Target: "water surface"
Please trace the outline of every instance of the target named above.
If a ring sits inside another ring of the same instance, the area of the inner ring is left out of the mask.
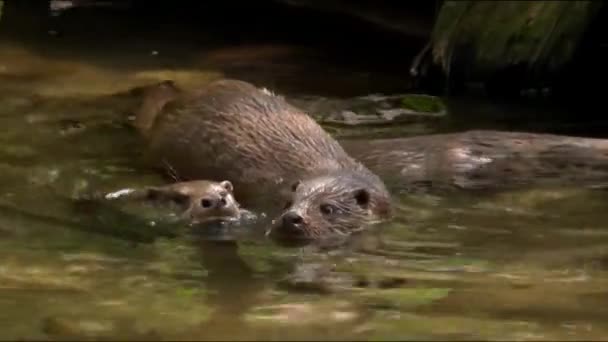
[[[55,49],[44,42],[37,46],[8,42],[0,44],[0,237],[0,339],[34,339],[85,338],[138,340],[147,339],[304,339],[597,340],[608,339],[607,308],[608,263],[607,194],[572,188],[530,189],[495,195],[454,194],[441,196],[396,194],[399,210],[395,221],[382,227],[382,245],[371,244],[343,259],[337,259],[331,294],[296,291],[280,285],[295,263],[301,262],[299,251],[279,248],[256,238],[235,243],[202,241],[171,225],[153,224],[160,217],[154,208],[126,210],[115,207],[100,207],[74,201],[85,193],[166,182],[158,174],[137,160],[142,151],[131,129],[124,124],[126,103],[103,96],[170,77],[189,87],[226,75],[273,85],[291,95],[351,96],[384,91],[399,81],[395,75],[374,74],[368,70],[336,64],[318,51],[291,46],[257,45],[230,47],[182,47],[187,58],[169,45],[117,50]],[[456,118],[437,129],[447,130],[484,127],[510,128],[517,125],[498,119],[520,109],[457,99],[447,103]],[[473,113],[489,113],[483,120],[468,120]],[[311,263],[323,255],[309,255],[304,260]]]

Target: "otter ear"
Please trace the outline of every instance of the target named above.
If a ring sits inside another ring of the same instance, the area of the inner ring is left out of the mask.
[[[354,197],[358,205],[362,207],[367,207],[370,201],[370,196],[371,198],[369,191],[365,189],[359,189],[353,192],[354,196]]]
[[[301,184],[302,183],[301,180],[297,180],[299,181],[294,182],[291,187],[292,192],[295,192],[297,189]]]
[[[220,182],[220,186],[221,186],[225,189],[232,193],[234,188],[231,182],[227,180],[223,180],[225,181]]]

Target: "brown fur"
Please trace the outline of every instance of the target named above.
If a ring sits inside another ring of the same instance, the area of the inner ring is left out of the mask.
[[[369,168],[397,189],[411,191],[438,191],[458,189],[471,190],[499,190],[535,184],[542,185],[606,185],[608,181],[608,140],[533,133],[486,131],[481,130],[447,134],[438,134],[405,138],[364,141],[341,141],[344,148]]]
[[[172,81],[164,81],[157,84],[139,88],[132,90],[131,93],[141,98],[141,102],[135,112],[135,119],[134,126],[142,136],[147,137],[155,122],[157,116],[161,113],[164,106],[169,102],[175,99],[179,94],[179,90]]]
[[[324,234],[339,231],[348,235],[347,229],[357,229],[369,221],[390,217],[390,196],[382,181],[364,166],[349,156],[337,142],[307,114],[289,104],[282,98],[245,82],[233,80],[220,80],[200,89],[182,94],[160,105],[148,103],[148,109],[142,110],[137,114],[147,116],[142,122],[153,122],[150,128],[145,124],[140,125],[140,130],[147,139],[152,155],[161,161],[179,179],[228,179],[235,184],[236,197],[248,207],[260,207],[259,203],[272,203],[276,210],[278,204],[293,199],[286,211],[294,211],[307,216],[306,224],[301,230],[310,238],[317,238]],[[320,208],[311,204],[324,199],[328,199],[344,207],[339,224],[332,224],[323,216],[311,215]],[[364,191],[369,200],[360,205],[352,199],[359,191]],[[293,194],[288,190],[299,180],[303,183]],[[282,225],[274,225],[273,231],[281,230]],[[162,108],[162,112],[153,115],[155,108]],[[299,196],[299,192],[308,193],[308,196]]]

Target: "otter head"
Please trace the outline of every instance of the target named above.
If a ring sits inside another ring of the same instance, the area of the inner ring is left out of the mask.
[[[366,175],[343,173],[338,172],[334,175],[321,176],[304,181],[298,181],[292,185],[292,195],[290,200],[286,203],[284,211],[273,223],[267,235],[277,243],[287,246],[302,246],[317,242],[346,238],[352,234],[390,217],[391,213],[390,196],[382,184],[377,178]]]
[[[170,201],[176,203],[184,209],[183,216],[193,223],[202,223],[214,220],[240,219],[240,207],[233,194],[233,184],[229,181],[225,180],[220,182],[202,181],[195,181],[176,183],[168,186],[152,188],[148,189],[148,198],[154,200]]]

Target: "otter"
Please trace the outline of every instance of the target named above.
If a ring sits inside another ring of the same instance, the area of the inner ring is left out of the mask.
[[[231,182],[226,180],[218,182],[203,180],[196,181],[182,182],[170,184],[165,186],[151,187],[147,187],[140,189],[123,189],[113,192],[107,193],[104,197],[109,200],[121,199],[138,200],[147,200],[155,202],[167,203],[167,202],[176,204],[183,210],[181,218],[186,220],[192,224],[197,224],[220,220],[239,220],[244,210],[240,208],[240,204],[235,199],[233,195],[233,186]]]
[[[243,81],[222,78],[192,91],[180,91],[169,81],[143,91],[147,94],[136,114],[135,127],[147,143],[149,157],[163,164],[169,173],[179,180],[228,179],[234,184],[236,197],[247,207],[267,210],[276,218],[270,226],[268,236],[279,243],[306,245],[313,242],[336,236],[348,236],[373,224],[389,219],[392,213],[391,196],[380,178],[344,151],[341,145],[305,112],[291,105],[282,97]]]
[[[371,140],[341,140],[344,149],[381,177],[391,189],[406,192],[441,192],[458,190],[471,191],[494,191],[507,190],[529,185],[582,185],[592,187],[605,187],[608,183],[608,140],[603,139],[576,137],[543,133],[510,132],[486,130],[475,130],[455,133],[436,134],[403,138]]]

